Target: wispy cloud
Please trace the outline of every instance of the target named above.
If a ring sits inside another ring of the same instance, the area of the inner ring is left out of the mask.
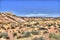
[[[43,16],[47,16],[49,14],[43,14],[37,13],[39,14],[28,14],[23,16],[30,17],[36,17]]]
[[[58,14],[52,14],[54,13],[50,14],[44,13],[45,14],[41,13],[35,13],[37,14],[34,13],[33,14],[29,14],[21,15],[18,16],[29,17],[60,17],[60,15]]]

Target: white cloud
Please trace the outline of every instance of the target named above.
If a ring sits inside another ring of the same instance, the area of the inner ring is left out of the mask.
[[[42,16],[47,16],[49,14],[42,14],[38,13],[40,14],[31,14],[23,15],[27,17],[32,17],[32,16],[36,17],[37,15],[37,17]]]
[[[60,17],[60,15],[55,13],[56,14],[50,13],[52,14],[48,13],[38,13],[34,14],[36,13],[31,14],[33,13],[29,14],[21,15],[18,16],[29,17]]]

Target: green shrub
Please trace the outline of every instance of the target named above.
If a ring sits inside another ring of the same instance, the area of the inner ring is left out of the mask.
[[[21,37],[22,36],[17,36],[17,39],[20,39]]]
[[[7,39],[8,38],[8,34],[5,32],[3,32],[2,35],[3,38]]]
[[[24,30],[23,32],[20,33],[23,34],[24,34]]]
[[[0,33],[0,38],[2,38],[2,33]]]
[[[45,40],[45,38],[43,37],[36,37],[31,40]]]
[[[54,34],[50,33],[49,36],[49,38],[52,38],[52,35]]]
[[[15,32],[14,31],[13,36],[16,36],[18,34]]]
[[[30,36],[30,32],[27,31],[23,33],[24,38],[25,37],[29,37]]]
[[[7,36],[8,34],[5,32],[2,33],[3,36]]]
[[[35,23],[33,24],[35,25],[39,25],[39,23],[37,22]]]
[[[49,38],[54,38],[52,39],[60,40],[60,34],[50,33],[49,36]]]
[[[38,31],[34,30],[33,30],[30,32],[34,35],[38,35],[40,33]]]
[[[48,33],[48,31],[44,31],[43,33],[46,34],[44,33]]]
[[[27,27],[30,27],[32,25],[28,24],[27,23]]]

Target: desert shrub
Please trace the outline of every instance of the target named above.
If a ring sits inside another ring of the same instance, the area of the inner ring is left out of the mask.
[[[60,24],[56,24],[58,25],[58,28],[60,28]]]
[[[35,23],[34,24],[34,25],[38,25],[40,23],[37,22]]]
[[[48,23],[47,26],[51,26],[53,25]]]
[[[52,24],[54,25],[52,26],[57,27],[55,23]]]
[[[58,27],[59,29],[60,27],[60,26]]]
[[[38,37],[35,37],[31,40],[38,40]]]
[[[38,31],[34,30],[33,30],[30,32],[34,35],[38,35],[40,33]]]
[[[1,33],[0,34],[0,38],[10,39],[9,38],[9,37],[7,33],[5,32]]]
[[[54,38],[55,34],[56,33],[49,33],[49,38]]]
[[[2,33],[3,38],[7,38],[6,39],[8,38],[8,34],[5,32]]]
[[[49,36],[49,38],[54,38],[52,39],[60,40],[60,34],[50,33]]]
[[[38,30],[46,30],[47,32],[48,29],[43,27],[39,27],[41,28],[38,28]]]
[[[24,38],[25,37],[29,37],[30,36],[30,32],[27,31],[23,33]]]
[[[48,29],[51,29],[52,24],[47,23],[46,25],[48,26]]]
[[[31,26],[31,28],[35,28],[35,26]]]
[[[0,27],[5,30],[6,30],[4,26],[2,25],[4,24],[0,24]]]
[[[24,34],[24,31],[22,31],[21,34]]]
[[[52,33],[50,33],[49,36],[50,39],[52,37]]]
[[[2,33],[0,33],[0,38],[2,38]]]
[[[19,33],[21,33],[19,29],[18,32]]]
[[[5,32],[2,33],[3,36],[7,36],[8,34]]]
[[[1,25],[0,23],[0,27],[3,27],[2,23]]]
[[[30,27],[32,25],[28,24],[27,23],[27,27]]]
[[[44,31],[43,33],[46,34],[44,33],[48,33],[48,31]]]
[[[6,39],[10,39],[8,35],[6,38]]]
[[[56,30],[58,28],[56,27],[53,29]]]
[[[45,38],[43,37],[36,37],[31,40],[45,40]]]
[[[45,38],[43,37],[39,37],[38,40],[45,40]]]
[[[17,36],[17,39],[20,39],[21,37],[22,36]]]
[[[56,29],[60,32],[60,28]]]
[[[48,26],[48,29],[51,29],[51,26]]]
[[[15,29],[16,25],[16,23],[11,23],[11,29]]]
[[[16,36],[18,34],[15,32],[14,31],[13,36]]]

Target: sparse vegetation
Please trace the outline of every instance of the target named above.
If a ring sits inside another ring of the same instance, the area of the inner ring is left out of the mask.
[[[23,33],[23,37],[29,37],[30,36],[30,32],[27,31]]]
[[[9,39],[10,40],[11,38],[10,37],[12,37],[13,40],[16,38],[16,40],[21,40],[22,39],[22,40],[25,40],[25,39],[27,40],[27,39],[32,39],[32,40],[48,40],[48,39],[51,39],[51,40],[60,40],[60,18],[58,18],[56,19],[56,18],[46,18],[45,17],[43,18],[43,17],[41,18],[41,17],[19,17],[20,16],[13,15],[9,13],[10,14],[0,13],[0,40],[2,37],[3,39]],[[10,35],[8,36],[8,34]],[[10,30],[11,30],[11,31]],[[10,34],[9,34],[10,33]],[[42,36],[42,37],[41,37]],[[44,36],[44,37],[43,36]],[[47,38],[46,38],[47,37]],[[14,39],[13,38],[14,38]],[[33,38],[33,39],[32,39]]]
[[[60,34],[50,33],[49,36],[49,38],[54,38],[52,39],[60,40]]]
[[[45,38],[43,37],[36,37],[31,40],[45,40]]]
[[[22,36],[17,36],[17,39],[20,39],[21,37]]]
[[[30,27],[32,25],[28,24],[27,23],[27,27]]]
[[[32,25],[39,25],[39,23],[37,22]]]
[[[0,38],[2,38],[2,33],[0,33]]]
[[[43,37],[39,37],[39,39],[37,40],[45,40],[45,38]]]
[[[47,31],[42,32],[45,34],[49,32]]]
[[[15,32],[14,31],[13,36],[16,36],[18,34]]]
[[[60,28],[56,29],[60,32]]]
[[[0,28],[4,29],[5,30],[6,30],[3,24],[0,24]]]
[[[30,32],[34,35],[38,35],[40,33],[38,31],[34,30],[33,30]]]
[[[9,39],[8,34],[5,32],[1,33],[0,34],[0,38],[2,38]]]
[[[38,37],[35,37],[31,40],[38,40]]]
[[[15,23],[11,23],[11,29],[15,29],[16,25]]]
[[[8,36],[9,35],[5,32],[2,33],[3,38],[7,38]]]

